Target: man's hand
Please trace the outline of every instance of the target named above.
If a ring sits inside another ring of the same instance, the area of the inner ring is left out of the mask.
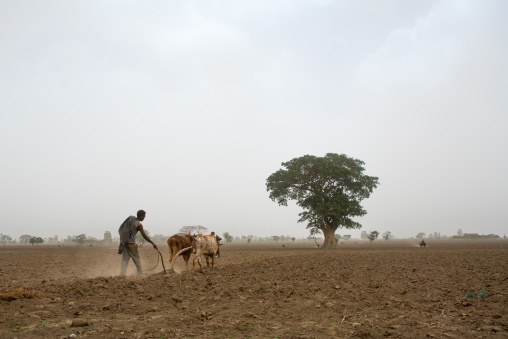
[[[152,243],[152,244],[154,248],[154,249],[158,249],[157,245],[154,243]]]

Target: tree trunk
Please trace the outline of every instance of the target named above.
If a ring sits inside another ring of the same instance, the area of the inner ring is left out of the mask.
[[[321,230],[323,233],[325,238],[324,241],[323,248],[326,249],[335,247],[337,243],[336,244],[335,233],[337,227],[331,227],[329,226]]]

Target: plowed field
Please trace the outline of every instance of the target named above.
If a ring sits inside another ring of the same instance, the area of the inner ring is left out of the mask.
[[[358,337],[459,338],[508,337],[508,242],[503,240],[471,242],[454,241],[428,242],[429,248],[418,248],[415,243],[377,240],[372,244],[342,244],[336,249],[326,251],[307,244],[224,245],[214,267],[196,273],[184,271],[183,259],[179,258],[173,272],[163,273],[161,264],[144,277],[136,277],[133,263],[129,263],[128,278],[118,278],[121,258],[113,247],[0,246],[0,338],[66,338],[73,333],[78,338],[196,338],[354,338]],[[152,268],[157,263],[157,252],[149,245],[140,248],[144,269]],[[466,292],[489,292],[482,301],[466,297]],[[167,246],[159,245],[161,250],[167,265]]]

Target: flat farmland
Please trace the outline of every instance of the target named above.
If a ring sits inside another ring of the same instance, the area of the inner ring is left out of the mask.
[[[182,258],[178,258],[173,272],[164,273],[161,264],[142,277],[136,277],[133,262],[129,263],[128,278],[118,278],[121,256],[116,253],[116,247],[34,246],[0,246],[0,338],[67,338],[71,333],[80,338],[314,338],[400,337],[405,338],[469,338],[508,337],[508,244],[506,240],[469,242],[461,241],[428,241],[429,247],[419,248],[416,241],[376,241],[372,244],[351,242],[326,251],[305,243],[265,244],[229,244],[221,247],[221,257],[216,259],[214,269],[206,268],[201,272],[187,272]],[[157,263],[157,251],[146,245],[140,249],[143,266],[147,271]],[[466,292],[489,292],[482,302],[467,297]],[[167,267],[167,246],[160,244],[160,248]]]

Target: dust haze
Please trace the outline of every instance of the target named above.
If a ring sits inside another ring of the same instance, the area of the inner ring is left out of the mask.
[[[82,234],[101,239],[106,230],[115,235],[122,220],[142,208],[148,212],[144,225],[152,234],[174,235],[184,225],[203,225],[219,234],[308,237],[305,225],[297,223],[299,207],[280,207],[269,199],[265,185],[267,177],[279,169],[281,163],[306,154],[321,156],[332,151],[365,161],[366,174],[379,177],[380,186],[363,204],[369,214],[357,220],[364,226],[361,230],[337,230],[358,239],[362,231],[391,231],[398,238],[410,238],[421,232],[452,236],[461,228],[465,233],[502,234],[506,233],[507,162],[508,54],[508,4],[504,1],[392,1],[388,3],[352,1],[275,1],[237,2],[105,3],[101,1],[3,1],[0,5],[0,154],[3,160],[0,172],[0,200],[3,218],[2,233],[16,239],[25,234],[44,238]]]

